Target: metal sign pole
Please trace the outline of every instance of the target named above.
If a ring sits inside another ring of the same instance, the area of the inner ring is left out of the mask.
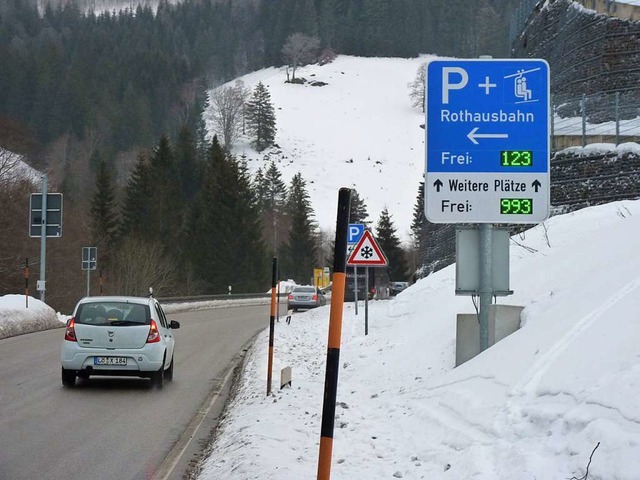
[[[368,308],[369,286],[369,266],[365,267],[365,335],[368,335]]]
[[[44,304],[45,300],[45,288],[46,254],[46,237],[47,215],[47,176],[45,173],[42,177],[42,198],[41,231],[41,240],[40,263],[40,281],[38,287],[40,294],[40,299]]]
[[[358,278],[357,267],[353,266],[354,272],[354,290],[355,310],[355,314],[358,315]]]
[[[479,291],[480,295],[479,316],[480,340],[480,352],[489,348],[489,308],[491,304],[493,292],[492,251],[493,224],[480,224],[479,228],[480,240],[480,253],[479,257],[480,263],[480,287]]]
[[[86,295],[87,297],[90,296],[90,270],[88,267],[87,272],[87,286]]]

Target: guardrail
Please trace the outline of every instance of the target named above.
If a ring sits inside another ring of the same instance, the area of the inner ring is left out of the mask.
[[[241,293],[239,294],[222,294],[204,295],[176,297],[158,297],[157,300],[161,303],[183,303],[202,302],[218,300],[236,300],[247,299],[266,298],[270,298],[271,293]]]

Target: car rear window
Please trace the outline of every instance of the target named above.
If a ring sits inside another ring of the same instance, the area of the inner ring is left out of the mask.
[[[316,291],[314,287],[296,287],[293,291],[297,293],[315,293],[315,291]]]
[[[148,305],[123,302],[93,302],[79,305],[75,318],[76,324],[120,326],[150,325],[150,311]]]

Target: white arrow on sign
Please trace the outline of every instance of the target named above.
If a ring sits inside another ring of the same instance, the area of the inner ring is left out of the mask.
[[[508,138],[508,134],[482,134],[476,133],[480,127],[476,127],[471,130],[467,136],[473,143],[477,145],[479,142],[475,139],[478,138]]]

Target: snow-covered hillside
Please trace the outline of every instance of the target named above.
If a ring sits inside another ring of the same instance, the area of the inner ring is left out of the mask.
[[[453,265],[417,282],[391,301],[369,302],[369,336],[364,335],[363,307],[356,316],[352,304],[345,304],[331,478],[335,480],[427,479],[432,480],[569,480],[637,480],[640,476],[640,406],[637,400],[640,384],[640,261],[635,240],[640,236],[640,201],[623,201],[558,216],[511,240],[511,285],[515,295],[499,299],[499,303],[524,306],[520,330],[458,368],[454,368],[456,313],[474,313],[471,298],[454,296],[455,269]],[[237,395],[229,407],[200,480],[283,480],[316,478],[326,356],[329,306],[293,316],[292,324],[276,323],[274,380],[283,366],[293,367],[293,385],[265,396],[269,331],[262,332],[250,353]],[[585,470],[593,451],[588,477]]]
[[[274,159],[286,183],[299,171],[306,181],[316,217],[322,229],[335,230],[338,189],[344,186],[356,189],[368,208],[369,220],[376,223],[384,206],[388,208],[400,236],[407,241],[419,186],[424,170],[424,130],[419,126],[425,122],[421,109],[411,106],[408,84],[414,80],[419,67],[427,58],[402,59],[394,58],[367,58],[340,56],[333,62],[324,66],[312,65],[298,69],[296,77],[328,84],[324,86],[316,86],[285,83],[286,75],[284,68],[268,68],[240,78],[251,91],[260,80],[268,87],[276,114],[277,130],[275,142],[278,146],[259,153],[253,150],[245,139],[234,146],[234,154],[246,157],[251,173],[267,166]],[[211,110],[204,115],[211,132]]]
[[[115,13],[126,10],[135,11],[139,5],[144,8],[149,7],[155,12],[161,2],[172,4],[180,3],[183,0],[74,0],[79,9],[87,13],[94,12],[97,16],[106,12]],[[69,4],[70,0],[38,0],[38,8],[42,13],[48,3],[55,7]]]
[[[22,179],[30,180],[34,185],[40,183],[42,173],[29,166],[26,162],[24,162],[21,155],[0,148],[0,176],[4,182],[5,181],[24,180]]]

